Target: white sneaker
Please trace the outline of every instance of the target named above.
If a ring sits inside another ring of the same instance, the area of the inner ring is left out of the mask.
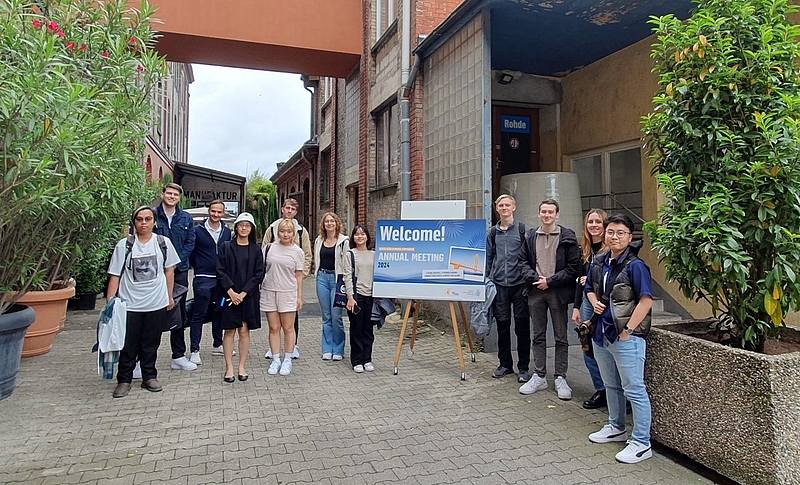
[[[289,375],[292,369],[292,361],[290,357],[286,357],[280,367],[280,375],[284,376]]]
[[[273,359],[269,367],[268,372],[269,375],[276,375],[279,371],[281,367],[281,364],[280,359]]]
[[[291,354],[291,358],[294,359],[298,359],[300,356],[299,350],[297,345],[296,344],[293,351]]]
[[[224,356],[224,351],[222,346],[218,346],[220,347],[213,347],[211,354],[214,356]],[[236,356],[238,351],[234,350],[232,352],[232,356]]]
[[[191,362],[184,356],[177,359],[172,359],[170,366],[171,370],[181,370],[192,371],[197,369],[197,365]]]
[[[357,373],[363,373],[364,371],[365,370],[363,365],[357,365],[353,367],[354,372]]]
[[[562,376],[558,376],[555,380],[555,387],[557,391],[558,398],[562,400],[571,400],[572,396],[572,390],[567,383],[566,379]]]
[[[591,442],[598,443],[622,442],[627,440],[627,434],[625,430],[620,430],[609,424],[605,424],[599,431],[590,434],[588,437]]]
[[[198,366],[203,364],[202,363],[202,362],[199,351],[195,352],[191,352],[190,361],[192,363],[193,363]]]
[[[374,366],[372,362],[369,362],[363,365],[365,371],[371,372],[375,370]]]
[[[332,359],[334,361],[339,361],[343,360],[343,356],[338,354],[333,354]]]
[[[267,350],[265,354],[265,359],[272,359],[273,355],[271,351],[271,349],[267,349]]]
[[[640,462],[644,460],[652,457],[652,451],[651,446],[642,444],[634,440],[628,440],[626,448],[615,455],[616,460],[623,463],[627,463],[631,464]]]
[[[524,384],[519,388],[519,393],[527,395],[532,394],[537,391],[547,389],[548,384],[545,378],[538,376],[538,374],[533,374],[533,376]]]
[[[140,365],[139,361],[137,361],[134,369],[132,378],[135,379],[142,379],[142,374]]]
[[[328,352],[322,354],[322,360],[331,360],[332,358],[332,353]]]

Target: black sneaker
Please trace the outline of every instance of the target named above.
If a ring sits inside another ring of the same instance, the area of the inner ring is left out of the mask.
[[[518,374],[518,382],[523,383],[527,382],[529,381],[531,377],[528,371],[520,371]]]
[[[511,369],[503,366],[499,366],[495,371],[493,371],[492,377],[495,378],[501,378],[505,376],[506,375],[512,374],[515,372]]]

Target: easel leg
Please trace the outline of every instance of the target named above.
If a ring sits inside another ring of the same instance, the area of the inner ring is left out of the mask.
[[[475,363],[476,359],[474,349],[473,340],[472,342],[471,334],[463,305],[460,300],[458,303],[462,324],[468,343],[471,355],[471,362]]]
[[[452,301],[449,301],[449,307],[450,313],[454,334],[456,348],[459,360],[460,368],[462,372],[461,375],[461,379],[462,381],[466,380],[465,364],[461,347],[461,342],[457,319],[456,318],[455,307]]]
[[[403,320],[396,350],[394,360],[394,365],[393,374],[396,375],[398,374],[398,367],[399,359],[403,341],[407,326],[409,314],[410,312],[412,301],[408,299],[404,312]]]
[[[418,324],[419,312],[421,304],[421,300],[414,300],[414,314],[410,342],[410,348],[407,354],[408,358],[413,356],[413,352]]]

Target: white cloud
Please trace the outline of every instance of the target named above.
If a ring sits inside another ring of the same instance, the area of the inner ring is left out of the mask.
[[[303,86],[300,75],[192,64],[195,82],[190,85],[189,126],[189,163],[246,176],[257,169],[268,177],[276,171],[276,162],[285,161],[310,137],[310,94]]]

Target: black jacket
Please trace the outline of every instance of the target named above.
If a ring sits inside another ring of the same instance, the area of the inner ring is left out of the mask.
[[[218,240],[216,243],[211,235],[205,227],[205,220],[194,227],[195,239],[195,245],[190,257],[190,263],[196,274],[212,275],[216,274],[216,267],[217,255],[223,242],[231,240],[232,236],[231,230],[222,223],[222,231]]]
[[[547,278],[548,287],[556,292],[562,304],[569,304],[574,298],[575,280],[580,270],[580,251],[574,231],[559,225],[561,229],[556,255],[556,267],[555,274]],[[537,260],[536,251],[537,228],[529,230],[530,236],[525,239],[520,256],[520,269],[527,284],[531,284],[539,280],[539,276],[536,271]],[[536,288],[528,291],[541,291]]]

